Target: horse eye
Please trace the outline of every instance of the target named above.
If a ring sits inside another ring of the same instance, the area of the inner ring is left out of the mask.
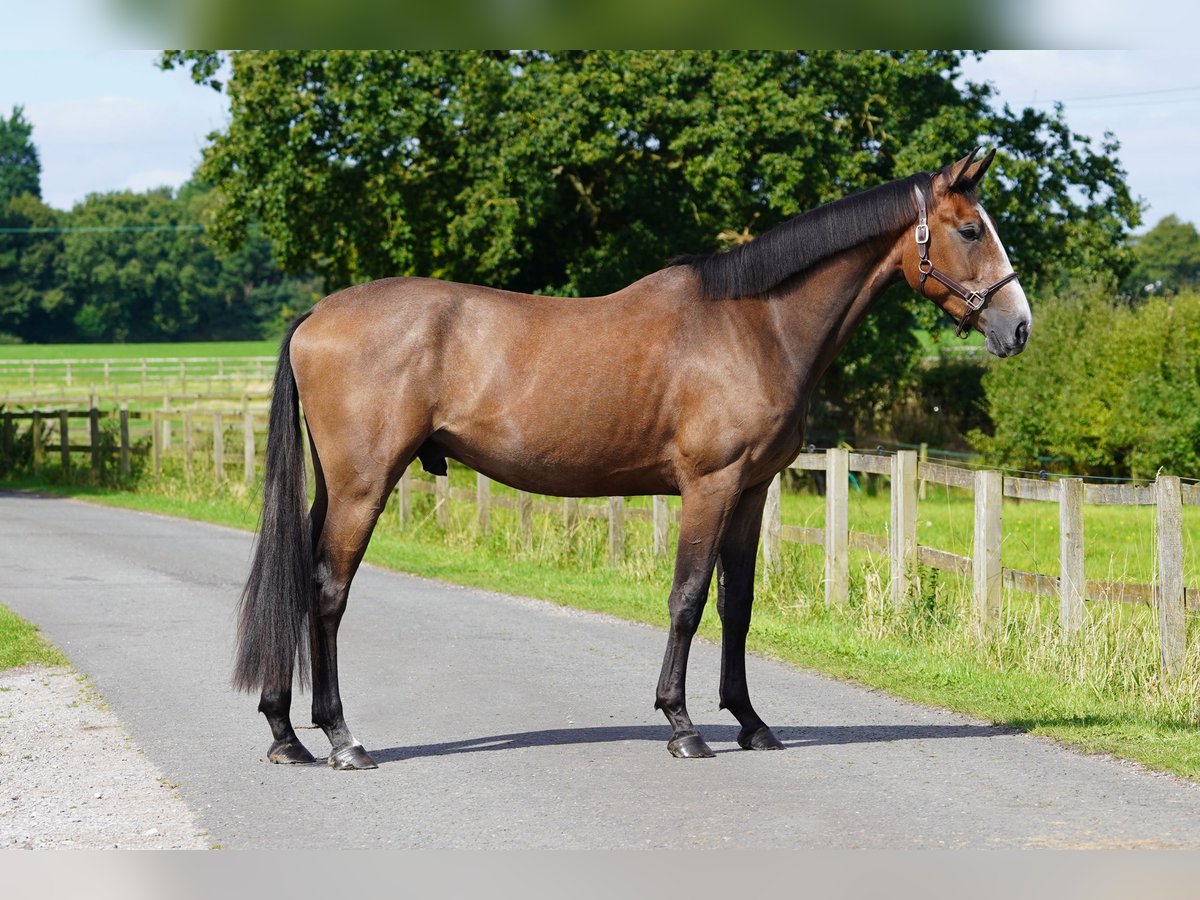
[[[977,241],[980,236],[980,231],[973,225],[968,225],[959,229],[959,233],[966,241]]]

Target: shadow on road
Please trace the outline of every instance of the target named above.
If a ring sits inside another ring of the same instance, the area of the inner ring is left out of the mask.
[[[563,728],[488,736],[441,743],[370,750],[372,757],[380,764],[416,758],[524,748],[635,741],[667,742],[670,737],[669,727],[654,725]],[[861,743],[883,743],[892,741],[992,737],[1015,734],[1017,730],[1008,726],[969,725],[903,725],[887,726],[865,725],[784,727],[773,729],[786,748]],[[712,745],[729,743],[730,747],[713,747],[715,753],[736,752],[737,726],[709,726],[700,728],[704,738]]]

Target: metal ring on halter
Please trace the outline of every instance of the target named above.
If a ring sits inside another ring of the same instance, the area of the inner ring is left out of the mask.
[[[928,275],[933,269],[933,265],[930,259],[926,258],[921,258],[918,263],[918,270],[924,275]]]

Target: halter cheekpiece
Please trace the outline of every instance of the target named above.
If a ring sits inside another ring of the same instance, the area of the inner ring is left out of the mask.
[[[988,287],[980,290],[971,290],[936,268],[929,258],[930,231],[927,220],[927,208],[925,196],[918,186],[913,191],[918,214],[915,236],[919,254],[919,282],[921,293],[925,296],[925,282],[928,277],[933,277],[966,303],[966,311],[957,322],[955,333],[959,338],[966,338],[977,317],[995,292],[1019,276],[1013,271]],[[952,313],[945,311],[953,317]]]

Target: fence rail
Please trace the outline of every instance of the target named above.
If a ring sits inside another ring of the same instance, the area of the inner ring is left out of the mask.
[[[250,357],[167,357],[23,360],[0,360],[0,402],[11,403],[32,397],[44,403],[49,395],[58,396],[64,389],[85,388],[94,393],[99,389],[110,391],[125,388],[127,399],[131,387],[137,387],[143,395],[152,390],[187,392],[189,385],[238,385],[265,384],[272,379],[276,358],[268,356]]]
[[[836,606],[849,600],[850,549],[859,549],[890,557],[892,601],[903,604],[915,590],[919,564],[971,579],[975,616],[980,629],[995,625],[1000,613],[1002,587],[1059,599],[1060,630],[1070,639],[1082,628],[1086,601],[1151,603],[1158,613],[1163,672],[1170,677],[1179,673],[1185,654],[1186,610],[1200,610],[1200,591],[1184,584],[1182,506],[1200,504],[1200,485],[1183,484],[1178,477],[1162,475],[1149,485],[1091,484],[1069,476],[1055,481],[1009,476],[995,470],[962,468],[919,460],[915,451],[903,450],[887,454],[834,450],[800,453],[790,469],[825,473],[825,526],[814,528],[783,524],[780,476],[770,484],[764,513],[762,546],[765,577],[772,578],[781,566],[783,541],[823,546],[825,602]],[[47,409],[4,413],[0,426],[0,463],[11,458],[21,425],[26,422],[34,472],[39,474],[49,455],[58,452],[63,469],[71,469],[74,454],[87,454],[92,479],[99,479],[107,454],[124,476],[139,437],[155,474],[161,474],[167,453],[180,457],[185,475],[191,477],[201,457],[194,438],[199,434],[210,436],[207,453],[215,479],[225,480],[239,463],[244,483],[255,483],[267,417],[244,397],[240,409],[157,409],[153,410]],[[650,508],[628,505],[621,496],[590,504],[573,498],[553,501],[518,491],[515,495],[493,493],[490,480],[478,474],[475,489],[452,488],[446,475],[423,481],[405,472],[396,488],[398,515],[402,527],[412,523],[412,494],[431,493],[435,499],[433,514],[444,526],[450,522],[451,503],[474,504],[476,527],[488,532],[493,508],[515,510],[522,544],[532,545],[534,513],[559,516],[569,531],[582,519],[607,519],[609,556],[614,565],[623,558],[627,520],[651,521],[655,555],[667,555],[669,525],[680,518],[664,497],[653,497]],[[1154,505],[1156,509],[1156,579],[1151,585],[1085,579],[1083,508],[1087,505]],[[1060,575],[1051,575],[1003,567],[1001,560],[1003,498],[1059,504]],[[922,481],[940,484],[974,493],[974,546],[969,557],[918,543],[918,500]],[[849,486],[851,472],[887,476],[891,511],[886,534],[849,530]],[[118,427],[106,442],[102,437],[101,421],[116,416]],[[76,437],[72,421],[87,419],[86,443]],[[242,454],[233,451],[240,432]]]

